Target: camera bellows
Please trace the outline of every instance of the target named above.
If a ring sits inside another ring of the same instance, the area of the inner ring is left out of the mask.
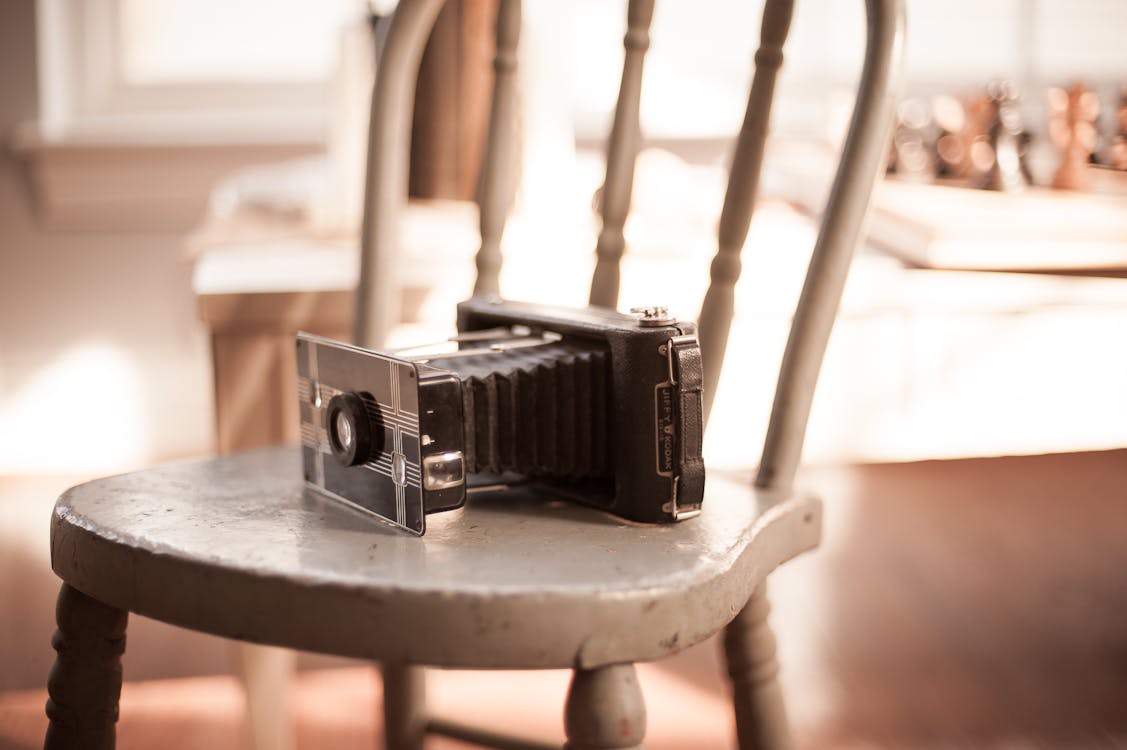
[[[608,349],[589,342],[558,341],[518,349],[428,360],[427,365],[455,372],[462,382],[467,472],[547,474],[577,478],[609,477],[612,473],[609,433],[610,374]]]

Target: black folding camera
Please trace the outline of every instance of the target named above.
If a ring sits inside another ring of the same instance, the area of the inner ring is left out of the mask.
[[[474,297],[458,306],[457,348],[443,353],[421,354],[421,348],[382,353],[302,333],[296,337],[304,479],[320,491],[371,512],[415,534],[425,533],[425,513],[458,508],[466,501],[467,475],[514,477],[539,483],[559,494],[638,522],[672,522],[698,515],[703,495],[701,357],[694,324],[672,320],[662,308],[644,308],[625,314],[600,308],[568,309]]]

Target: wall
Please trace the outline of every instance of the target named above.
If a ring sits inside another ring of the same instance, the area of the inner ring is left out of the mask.
[[[163,458],[200,454],[211,449],[211,402],[207,342],[197,318],[190,286],[191,265],[184,255],[179,231],[132,234],[47,231],[38,226],[29,197],[24,167],[6,147],[0,154],[0,474],[113,472]],[[13,0],[0,5],[0,133],[7,140],[15,127],[37,115],[34,0]]]
[[[190,264],[183,255],[179,233],[122,234],[45,232],[36,222],[22,164],[5,148],[0,149],[0,634],[0,689],[43,687],[52,658],[53,601],[57,585],[48,562],[48,520],[54,499],[68,484],[93,474],[110,473],[162,458],[204,454],[211,447],[211,391],[207,342],[197,318],[190,286]],[[14,125],[34,119],[37,113],[34,0],[6,0],[0,4],[0,137],[8,138]],[[131,678],[218,672],[227,668],[226,652],[220,641],[135,617],[131,624],[127,670]],[[17,476],[46,473],[65,477],[21,479]]]

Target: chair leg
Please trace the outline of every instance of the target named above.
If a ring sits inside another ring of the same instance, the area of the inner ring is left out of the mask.
[[[646,713],[644,701],[633,664],[621,664],[590,670],[574,670],[568,693],[565,711],[565,730],[567,738],[566,750],[641,749],[645,731]]]
[[[49,721],[44,743],[45,750],[112,750],[115,744],[115,733],[122,679],[121,655],[124,651],[127,613],[91,598],[64,583],[58,597],[56,611],[57,629],[51,641],[58,655],[49,676],[46,710]]]
[[[386,750],[422,750],[427,724],[425,671],[422,667],[386,664],[381,667],[383,682],[383,707]]]
[[[783,750],[792,746],[784,703],[777,679],[776,641],[767,621],[769,606],[764,582],[753,594],[744,608],[726,628],[724,639],[724,652],[731,683],[739,750]]]
[[[291,700],[291,691],[296,665],[296,652],[287,649],[248,643],[235,642],[232,648],[246,700],[246,725],[249,750],[291,750],[295,745],[295,723]]]

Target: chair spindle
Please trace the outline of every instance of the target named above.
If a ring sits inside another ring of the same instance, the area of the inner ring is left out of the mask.
[[[783,59],[783,48],[793,15],[794,0],[767,0],[762,18],[759,47],[755,55],[755,70],[744,118],[733,155],[718,232],[718,248],[711,265],[711,282],[703,302],[699,322],[699,334],[703,359],[705,415],[706,421],[713,405],[734,311],[734,289],[741,272],[740,254],[748,234],[757,192],[777,75]]]
[[[477,274],[473,294],[497,294],[499,290],[499,276],[502,260],[500,246],[506,219],[513,197],[513,180],[516,168],[515,161],[517,129],[516,72],[518,61],[517,53],[521,20],[521,0],[499,0],[496,25],[496,50],[493,62],[495,76],[490,119],[479,197],[479,209],[481,244],[476,257]]]
[[[603,187],[600,209],[602,224],[596,247],[597,262],[592,281],[589,300],[592,305],[614,308],[618,302],[620,279],[620,262],[625,249],[624,226],[630,206],[636,158],[640,140],[639,112],[644,59],[650,43],[649,28],[653,17],[654,0],[629,0],[627,31],[624,38],[625,56],[619,94],[607,151],[606,175]]]

